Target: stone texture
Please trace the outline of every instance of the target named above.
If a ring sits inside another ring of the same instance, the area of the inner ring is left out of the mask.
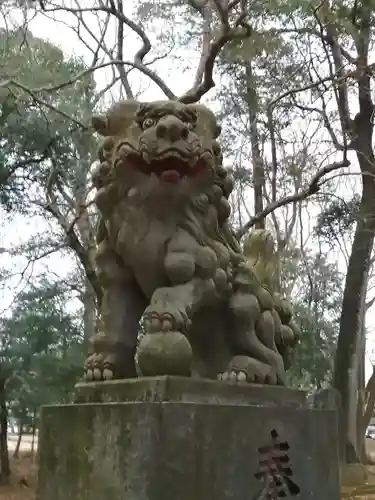
[[[78,386],[76,398],[88,401],[67,405],[43,408],[40,438],[40,464],[38,500],[204,500],[260,500],[262,484],[254,475],[259,471],[259,448],[271,444],[270,431],[276,430],[281,441],[288,441],[291,472],[291,478],[300,488],[299,498],[306,500],[339,500],[338,463],[337,457],[335,412],[331,410],[312,409],[302,404],[298,391],[294,406],[277,404],[275,388],[236,386],[220,383],[184,382],[178,379],[160,378],[132,384],[128,381],[102,385],[102,398],[99,389],[93,384],[85,388]],[[183,395],[186,389],[190,400],[199,395],[199,389],[206,401],[186,402]],[[230,403],[224,401],[231,390],[238,393]],[[261,406],[260,390],[266,401],[273,401],[273,405]],[[138,401],[121,401],[120,394],[125,399],[136,396]],[[129,386],[134,389],[131,397],[127,392]],[[291,401],[293,391],[284,390],[289,393]],[[170,401],[161,400],[169,395]],[[99,399],[107,402],[92,402]]]
[[[160,402],[164,401],[175,402],[182,402],[236,404],[260,404],[264,406],[284,406],[299,407],[305,405],[307,394],[303,391],[293,390],[279,386],[267,386],[247,384],[241,384],[183,377],[162,376],[156,377],[139,378],[101,382],[81,383],[77,384],[74,399],[75,403],[96,402],[136,401],[143,402]]]

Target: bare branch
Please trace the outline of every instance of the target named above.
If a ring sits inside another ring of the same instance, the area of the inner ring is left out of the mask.
[[[275,210],[290,203],[301,201],[320,191],[320,185],[319,181],[326,175],[331,172],[348,166],[351,164],[347,159],[342,161],[333,163],[319,169],[312,179],[307,187],[298,193],[288,196],[270,204],[260,213],[253,216],[249,220],[236,234],[239,239],[243,237],[248,231],[252,227],[260,220],[264,218]]]
[[[0,88],[13,86],[22,90],[26,93],[30,95],[34,102],[42,106],[44,106],[62,116],[70,121],[74,123],[84,130],[88,130],[89,127],[67,113],[52,105],[46,101],[40,98],[35,95],[36,92],[40,91],[39,89],[33,90],[24,85],[19,82],[9,79],[0,83]]]
[[[296,101],[295,96],[293,96],[293,101],[295,106],[303,111],[313,112],[317,113],[322,117],[323,123],[329,134],[333,143],[337,150],[341,151],[345,151],[345,146],[339,142],[337,138],[327,114],[326,110],[326,106],[323,95],[321,95],[322,109],[317,108],[315,107],[311,107],[300,104]],[[350,149],[349,144],[346,149]]]
[[[340,76],[334,75],[330,75],[322,77],[317,80],[305,85],[301,87],[296,87],[288,90],[278,96],[269,103],[269,107],[273,107],[280,101],[289,96],[315,88],[324,83],[328,82],[332,82],[333,85],[337,84],[341,82],[346,79],[354,76],[354,72],[348,72]]]
[[[176,96],[172,92],[159,76],[146,66],[140,66],[129,61],[114,60],[86,69],[74,77],[59,84],[49,87],[43,87],[32,89],[12,79],[3,80],[0,84],[0,88],[9,87],[13,86],[22,90],[31,96],[35,102],[61,115],[70,121],[74,123],[84,130],[88,130],[90,127],[56,107],[35,95],[38,93],[50,93],[71,85],[88,74],[98,69],[113,65],[128,65],[141,71],[157,84],[169,99],[175,100]]]
[[[31,165],[35,164],[39,164],[46,160],[49,155],[50,149],[55,140],[56,139],[51,139],[46,146],[40,157],[34,157],[22,160],[17,161],[10,166],[3,177],[0,177],[0,187],[5,184],[14,173],[21,168]],[[1,254],[1,248],[0,251]]]
[[[82,214],[77,215],[70,224],[68,223],[60,211],[56,201],[56,197],[52,192],[52,180],[47,187],[47,197],[48,201],[46,204],[36,203],[39,206],[51,214],[63,230],[65,234],[65,239],[64,246],[68,247],[74,251],[83,267],[85,271],[87,278],[90,282],[95,292],[98,304],[100,304],[102,297],[102,290],[96,274],[95,269],[91,261],[88,253],[80,241],[75,230],[75,225],[77,221]]]
[[[370,299],[370,300],[366,302],[366,307],[365,305],[366,312],[369,311],[370,308],[374,305],[375,301],[375,295],[374,297]]]
[[[215,4],[221,23],[220,27],[217,29],[218,35],[208,35],[204,29],[202,40],[202,51],[194,86],[177,100],[187,104],[196,102],[211,89],[216,85],[213,79],[213,72],[216,58],[224,46],[230,41],[236,39],[243,39],[251,36],[252,30],[245,20],[247,14],[245,1],[241,1],[241,8],[240,13],[233,22],[233,27],[229,23],[229,15],[233,9],[239,2],[237,1],[229,3],[225,8],[224,2],[217,0]],[[204,12],[204,8],[201,3],[194,2],[190,1],[189,4],[203,16],[207,16]]]
[[[201,83],[204,75],[205,65],[210,49],[210,45],[212,38],[211,26],[213,13],[211,8],[209,5],[207,0],[202,1],[202,5],[197,2],[190,0],[189,4],[197,10],[201,15],[203,19],[202,38],[202,45],[200,61],[199,61],[194,81],[194,88],[198,87]]]
[[[104,5],[81,8],[82,7],[73,8],[65,6],[58,7],[56,6],[44,9],[44,12],[55,12],[60,11],[73,13],[73,14],[77,13],[90,12],[90,13],[99,11],[111,14],[118,18],[121,22],[125,24],[139,36],[143,43],[142,47],[137,52],[134,58],[134,63],[142,63],[144,58],[151,50],[151,44],[149,39],[144,30],[137,24],[129,18],[122,12],[114,6],[114,2],[111,2],[111,7],[106,6]]]
[[[117,37],[117,55],[116,59],[121,60],[123,59],[124,29],[124,24],[122,20],[118,18]],[[123,86],[125,90],[126,95],[128,99],[134,99],[134,95],[131,88],[128,78],[128,76],[123,65],[118,63],[117,67],[121,80]],[[122,0],[118,0],[118,9],[122,16],[123,14],[123,4]]]
[[[342,53],[340,47],[336,41],[337,35],[334,23],[330,22],[329,13],[330,6],[328,0],[323,0],[318,8],[314,9],[314,15],[320,29],[323,46],[327,43],[330,47],[335,69],[335,75],[342,77],[344,74],[344,65],[342,59]],[[341,123],[344,141],[345,141],[346,134],[350,134],[351,130],[350,121],[350,116],[348,100],[348,91],[346,83],[346,79],[341,79],[337,86],[334,87],[334,91],[337,103],[337,107]],[[331,75],[333,76],[333,71],[331,68]],[[324,37],[324,29],[326,33]]]
[[[325,41],[330,45],[330,41],[328,36],[321,32],[307,27],[299,28],[278,28],[271,31],[277,34],[308,34],[313,35]],[[339,45],[336,40],[336,44],[340,51],[342,55],[348,62],[352,64],[356,64],[357,58],[349,53],[345,48]]]
[[[174,94],[160,77],[145,64],[144,61],[145,56],[151,51],[151,43],[147,35],[141,26],[133,21],[123,13],[121,1],[119,4],[119,8],[116,8],[115,4],[112,0],[110,7],[103,4],[97,7],[88,7],[82,8],[80,7],[74,8],[63,6],[57,6],[46,8],[44,12],[56,12],[58,11],[69,12],[76,15],[86,12],[103,12],[115,16],[120,24],[127,26],[139,36],[142,41],[142,47],[135,53],[133,61],[114,60],[92,68],[86,71],[94,71],[97,69],[110,65],[114,65],[118,67],[123,66],[129,66],[138,70],[150,78],[163,92],[169,99],[175,100],[177,98]],[[120,32],[123,31],[121,27]]]

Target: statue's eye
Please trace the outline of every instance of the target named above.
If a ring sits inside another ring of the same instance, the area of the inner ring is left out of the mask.
[[[142,127],[144,128],[142,129],[147,129],[155,125],[155,120],[154,120],[150,118],[146,118],[143,122]]]

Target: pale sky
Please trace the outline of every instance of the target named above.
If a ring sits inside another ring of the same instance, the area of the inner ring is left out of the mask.
[[[58,46],[68,55],[83,57],[86,62],[90,65],[92,56],[87,48],[78,40],[76,36],[66,25],[50,20],[43,16],[36,16],[29,24],[29,28],[35,35],[45,39]],[[11,235],[11,242],[15,244],[25,241],[34,234],[45,230],[46,224],[41,218],[27,221],[22,217],[16,217],[14,222],[4,225],[0,223],[0,246],[5,246]],[[170,88],[178,95],[183,94],[189,87],[188,82],[193,82],[194,72],[188,69],[184,70],[172,60],[168,60],[157,63],[160,76],[167,80]],[[54,255],[43,261],[36,263],[33,269],[27,269],[26,275],[31,272],[38,274],[43,273],[49,268],[62,274],[66,273],[71,265],[70,259],[66,258],[62,261],[61,256]],[[164,95],[153,85],[148,87],[145,79],[140,80],[139,75],[134,71],[133,76],[134,88],[142,90],[142,100],[160,99]],[[0,297],[0,312],[9,307],[16,292],[24,287],[24,281],[20,282],[18,276],[12,282],[12,290],[8,289]],[[367,351],[369,356],[375,347],[375,341],[373,333],[375,325],[375,309],[367,314],[366,323],[371,332],[367,341]],[[130,36],[125,46],[124,60],[132,60],[134,54],[139,46],[139,42],[136,36]],[[26,264],[25,258],[14,259],[1,254],[2,265],[16,266],[20,271]],[[186,49],[183,54],[185,67],[190,66],[194,68],[198,59],[198,54]],[[95,75],[99,87],[104,87],[110,78],[110,69],[97,71]],[[341,269],[345,271],[345,262],[342,256],[338,252],[332,256],[333,260],[339,259]],[[6,22],[11,23],[11,17],[15,24],[19,23],[21,17],[13,12]],[[210,96],[202,100],[208,102],[214,112],[218,107],[217,103],[211,101]],[[371,363],[366,359],[366,379],[372,372]],[[70,22],[70,17],[59,12],[58,17],[65,22]],[[93,31],[96,24],[96,19],[92,17]],[[158,30],[164,30],[160,24],[154,28]],[[132,5],[132,0],[127,0],[126,5]],[[115,93],[109,97],[109,99],[117,97]],[[127,15],[130,16],[129,11],[127,6]],[[125,54],[128,47],[129,54]],[[0,211],[0,218],[4,215]],[[312,220],[306,221],[310,225]]]

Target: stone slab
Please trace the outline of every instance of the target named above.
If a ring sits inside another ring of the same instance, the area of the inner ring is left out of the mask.
[[[300,490],[298,494],[285,497],[306,500],[339,500],[339,484],[335,411],[303,408],[275,407],[176,402],[105,402],[43,407],[39,441],[40,457],[39,484],[37,500],[256,500],[284,498],[281,492],[272,496],[262,494],[263,483],[255,475],[260,469],[259,460],[271,459],[271,449],[258,449],[272,445],[271,431],[277,431],[280,442],[286,442],[289,448],[280,453],[288,456],[291,474],[289,478]]]
[[[103,382],[80,383],[76,385],[74,399],[74,403],[103,402],[182,402],[224,404],[246,404],[278,407],[282,406],[301,407],[306,405],[306,392],[282,387],[276,387],[252,384],[242,384],[220,381],[216,381],[170,376],[161,376],[157,377],[151,377],[128,379]]]

